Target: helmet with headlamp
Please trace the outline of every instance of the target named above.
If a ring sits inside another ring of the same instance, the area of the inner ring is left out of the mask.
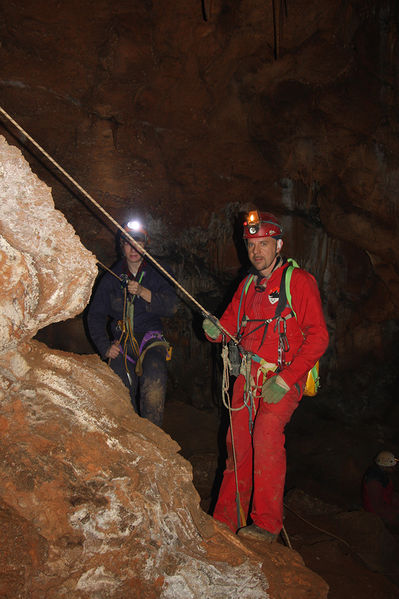
[[[283,228],[275,216],[268,212],[260,212],[256,210],[248,213],[247,218],[243,225],[244,228],[243,233],[243,238],[246,240],[253,238],[266,237],[271,237],[275,239],[281,239],[283,234]]]
[[[382,451],[376,456],[375,461],[379,466],[390,468],[396,466],[397,462],[399,462],[399,459],[394,456],[394,454],[389,451]]]
[[[127,232],[129,236],[133,238],[134,240],[143,242],[147,244],[149,239],[147,231],[139,220],[130,220],[122,225],[123,229]],[[121,234],[121,242],[129,241],[128,237]]]

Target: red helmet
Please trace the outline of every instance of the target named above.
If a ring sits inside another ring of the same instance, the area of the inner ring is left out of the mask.
[[[250,211],[244,224],[243,238],[247,240],[247,239],[259,237],[271,237],[276,239],[280,239],[283,233],[283,229],[281,225],[273,214],[266,212]]]

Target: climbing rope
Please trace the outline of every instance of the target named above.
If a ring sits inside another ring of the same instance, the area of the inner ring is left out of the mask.
[[[240,501],[239,485],[238,478],[236,454],[234,436],[234,432],[232,420],[232,412],[241,410],[245,405],[244,403],[240,408],[234,409],[231,405],[229,391],[229,379],[230,363],[228,355],[228,347],[225,339],[223,336],[222,349],[223,370],[222,391],[222,399],[223,405],[227,408],[229,415],[230,430],[232,449],[232,453],[234,468],[234,472],[236,492],[237,523],[237,527],[240,528],[246,526],[246,517]]]
[[[230,361],[228,355],[228,347],[226,343],[222,343],[222,350],[221,355],[223,364],[222,387],[222,402],[226,409],[230,412],[241,411],[244,407],[248,407],[244,401],[243,405],[237,408],[233,408],[231,405],[229,391],[230,372],[231,366]]]
[[[322,533],[335,539],[344,544],[349,548],[350,548],[350,544],[343,539],[328,531],[315,525],[308,520],[306,519],[284,503],[284,507],[304,522],[315,529]]]
[[[118,280],[122,282],[122,278],[113,271],[108,267],[98,260],[97,261],[97,262],[102,268],[106,270],[112,275],[118,279]]]

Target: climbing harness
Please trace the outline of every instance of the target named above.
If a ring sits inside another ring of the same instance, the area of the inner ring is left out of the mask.
[[[300,268],[296,261],[292,259],[287,259],[289,265],[283,270],[280,286],[279,295],[279,299],[274,316],[268,319],[248,319],[245,314],[240,321],[243,302],[248,292],[250,286],[255,279],[253,274],[249,275],[244,283],[240,299],[237,317],[237,325],[238,337],[240,341],[260,328],[264,327],[263,335],[259,347],[261,347],[266,336],[268,327],[275,320],[275,329],[278,333],[278,358],[276,368],[263,369],[264,374],[278,371],[283,369],[286,364],[284,356],[289,350],[289,344],[287,336],[287,320],[293,317],[298,318],[292,307],[292,299],[290,287],[291,278],[294,268]],[[319,360],[315,365],[309,370],[303,394],[307,396],[315,396],[320,386],[319,373]],[[245,335],[245,329],[248,323],[257,323],[261,323]],[[252,360],[262,363],[262,359],[255,354],[251,355]],[[281,315],[287,305],[290,309],[290,313],[285,316]]]
[[[143,373],[143,362],[147,351],[152,348],[157,347],[164,347],[166,350],[166,360],[170,360],[172,348],[160,331],[148,331],[144,336],[140,346],[139,352],[139,356],[136,365],[135,370],[136,376],[141,376]]]
[[[135,374],[142,377],[143,371],[143,362],[148,349],[160,346],[166,347],[166,361],[170,361],[172,356],[172,346],[164,337],[160,331],[150,331],[146,332],[139,346],[134,334],[133,324],[134,316],[134,303],[137,296],[133,295],[129,298],[127,289],[129,281],[129,276],[125,273],[119,276],[105,265],[98,261],[99,265],[121,282],[121,287],[124,293],[123,314],[123,319],[117,323],[117,327],[121,332],[118,342],[120,353],[123,355],[126,374],[131,387],[133,383],[128,366],[128,362],[135,364]],[[138,283],[140,284],[146,272],[141,271]],[[133,358],[129,355],[128,350],[129,346],[131,351]],[[111,362],[109,358],[108,364]]]
[[[121,332],[118,342],[120,352],[123,356],[125,369],[130,386],[134,385],[129,371],[128,362],[135,365],[135,374],[142,377],[143,371],[143,362],[148,350],[160,346],[164,347],[166,351],[165,357],[167,361],[171,360],[172,351],[172,347],[160,331],[149,330],[144,334],[139,347],[134,331],[134,310],[136,295],[129,295],[128,290],[129,276],[124,272],[120,277],[107,268],[108,271],[116,276],[121,282],[121,287],[124,294],[123,319],[117,322],[117,327]],[[146,271],[141,270],[138,280],[140,286]]]

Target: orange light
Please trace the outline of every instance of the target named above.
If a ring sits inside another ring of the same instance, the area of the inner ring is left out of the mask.
[[[257,223],[261,220],[260,219],[258,211],[250,211],[248,215],[248,222],[252,223],[251,224]]]

